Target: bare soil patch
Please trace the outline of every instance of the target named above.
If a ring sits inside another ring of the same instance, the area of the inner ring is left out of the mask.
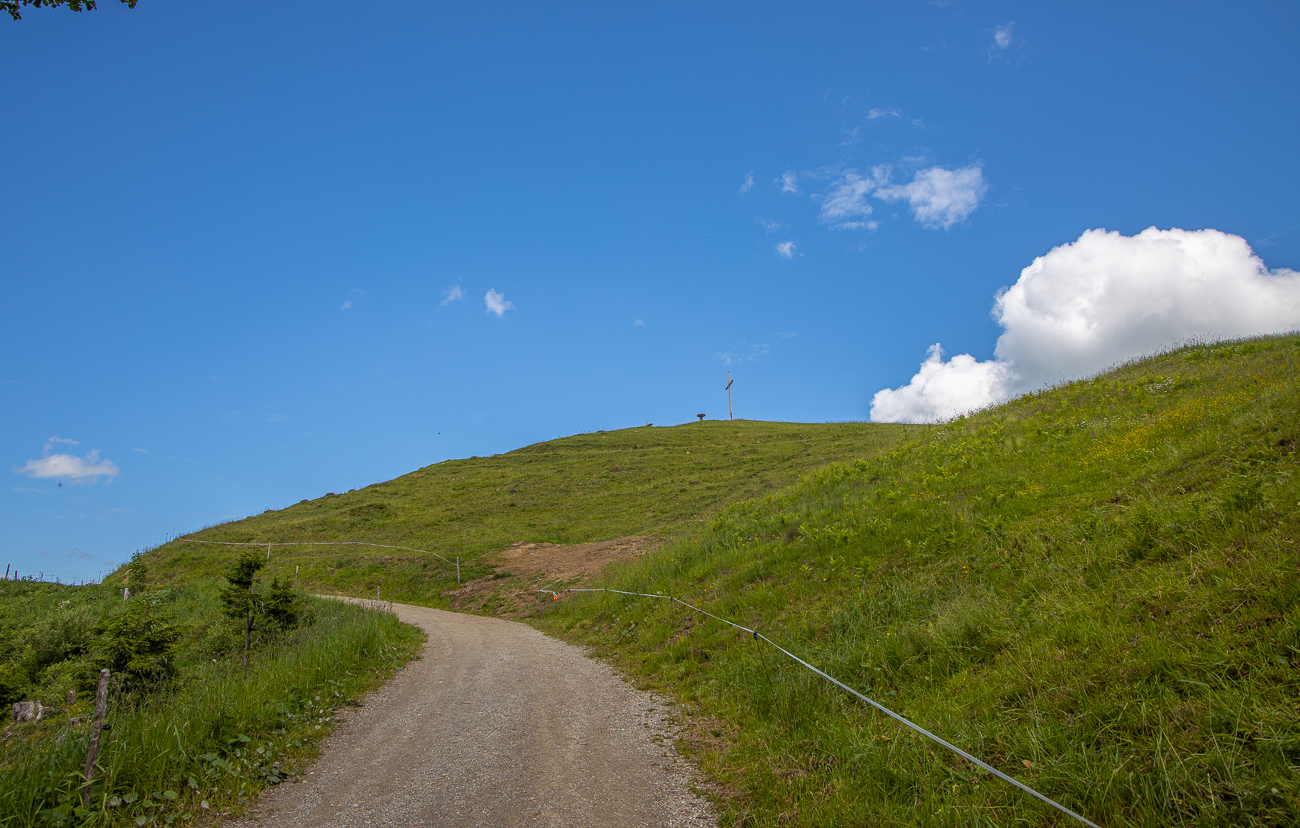
[[[445,594],[452,602],[455,609],[488,612],[503,618],[515,619],[536,613],[538,608],[537,586],[558,592],[568,587],[587,585],[593,577],[610,564],[637,557],[655,548],[662,541],[654,536],[628,536],[607,541],[578,544],[561,544],[518,542],[496,554],[491,562],[496,572],[491,576],[475,580]]]

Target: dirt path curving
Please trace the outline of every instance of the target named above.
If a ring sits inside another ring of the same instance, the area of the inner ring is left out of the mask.
[[[611,826],[716,826],[709,804],[691,791],[692,768],[674,751],[664,701],[630,686],[607,666],[586,657],[582,651],[519,623],[395,604],[398,617],[427,631],[429,638],[421,656],[350,715],[324,743],[321,758],[299,783],[286,783],[266,793],[250,813],[230,827],[275,826],[411,826]]]

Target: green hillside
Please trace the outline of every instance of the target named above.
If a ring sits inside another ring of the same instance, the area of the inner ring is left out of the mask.
[[[759,630],[831,674],[1104,826],[1300,824],[1300,381],[1300,338],[1293,336],[1188,348],[1041,393],[924,432],[885,454],[826,467],[785,488],[732,505],[706,525],[692,526],[656,551],[607,573],[609,587],[672,594]],[[1066,825],[1072,821],[880,715],[751,638],[669,602],[600,594],[569,596],[542,626],[596,647],[631,672],[685,701],[694,721],[692,745],[704,767],[724,784],[728,825]]]
[[[449,460],[361,490],[337,494],[190,534],[187,538],[226,542],[300,542],[361,541],[429,550],[448,558],[462,557],[465,580],[494,574],[484,556],[518,541],[573,543],[637,535],[670,535],[724,505],[793,483],[799,475],[835,461],[874,456],[909,435],[919,433],[920,427],[864,424],[800,424],[708,421],[667,428],[647,427],[580,435],[537,444],[494,457]],[[385,599],[445,607],[444,591],[456,587],[455,570],[432,556],[389,549],[304,546],[274,550],[266,576],[292,577],[297,565],[303,585],[312,590],[371,596],[382,579]],[[150,566],[162,579],[187,581],[223,571],[238,549],[176,541],[148,553]]]

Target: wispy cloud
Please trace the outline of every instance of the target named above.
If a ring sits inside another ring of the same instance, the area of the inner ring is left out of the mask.
[[[1010,48],[1019,42],[1014,35],[1014,20],[996,27],[992,32],[993,42],[988,48],[987,55],[990,62],[1005,59]]]
[[[1013,32],[1015,24],[1013,20],[1006,23],[995,28],[993,33],[994,43],[994,47],[999,50],[1004,50],[1010,47],[1014,41]]]
[[[906,200],[912,209],[917,222],[931,229],[946,229],[966,219],[978,206],[987,191],[988,185],[982,174],[982,165],[978,162],[967,167],[951,170],[936,166],[917,172],[912,182],[904,185],[891,185],[880,187],[876,192],[876,197],[892,202]]]
[[[506,311],[515,308],[513,303],[505,299],[504,294],[498,292],[494,289],[489,289],[484,297],[486,312],[502,317]]]
[[[747,173],[738,191],[740,194],[744,194],[750,191],[754,185],[753,170]]]
[[[720,352],[714,355],[725,365],[730,366],[754,362],[771,353],[770,345],[766,343],[759,343],[746,346],[738,352]]]
[[[138,447],[134,447],[133,451],[144,454],[148,454],[149,453],[146,449]]]
[[[888,181],[889,167],[877,166],[867,175],[863,175],[854,170],[847,170],[835,181],[831,193],[824,198],[818,220],[836,229],[856,230],[861,229],[876,229],[878,223],[869,219],[874,209],[867,201],[868,197]]]
[[[440,307],[444,307],[454,301],[462,300],[465,296],[465,292],[459,284],[455,284],[445,288],[442,294],[443,298],[440,303]]]
[[[349,300],[348,301],[344,301],[340,307],[340,311],[349,309],[353,307],[353,303]]]
[[[781,225],[774,221],[767,220],[761,217],[756,217],[754,222],[758,224],[764,229],[766,233],[773,233],[780,229]]]
[[[267,422],[278,423],[290,422],[290,418],[282,414],[274,413],[276,414],[268,414],[265,418]]]
[[[873,120],[886,117],[900,117],[901,113],[898,109],[890,108],[872,108],[867,115],[868,120]]]
[[[73,446],[78,445],[79,441],[56,437],[49,438],[43,449],[44,456],[38,459],[31,459],[23,466],[13,468],[14,473],[37,479],[67,479],[73,482],[94,482],[102,477],[111,479],[119,474],[119,469],[110,460],[99,458],[99,450],[92,450],[83,457],[61,453],[53,454],[49,453],[58,444]]]
[[[781,192],[785,193],[798,194],[799,190],[797,185],[798,175],[792,171],[787,171],[779,178],[773,181],[780,186]]]
[[[634,326],[644,326],[644,320],[638,318],[634,322]]]
[[[797,244],[793,241],[785,241],[777,244],[774,249],[779,257],[791,259],[797,254]]]

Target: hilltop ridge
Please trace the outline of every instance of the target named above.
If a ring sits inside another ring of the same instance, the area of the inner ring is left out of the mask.
[[[366,542],[428,550],[450,559],[460,557],[462,582],[499,574],[495,554],[519,542],[570,544],[608,541],[632,535],[665,538],[727,504],[770,491],[832,461],[872,456],[925,427],[860,423],[798,424],[738,420],[593,432],[539,443],[496,456],[448,460],[355,491],[329,495],[189,534],[185,538],[210,542]],[[452,606],[443,593],[457,587],[456,570],[437,558],[408,551],[351,546],[305,546],[274,549],[267,575],[293,578],[296,566],[303,585],[317,591],[371,596],[382,580],[384,595],[394,600],[435,607]],[[164,581],[216,575],[236,553],[236,548],[196,544],[177,539],[148,552],[151,567]]]

